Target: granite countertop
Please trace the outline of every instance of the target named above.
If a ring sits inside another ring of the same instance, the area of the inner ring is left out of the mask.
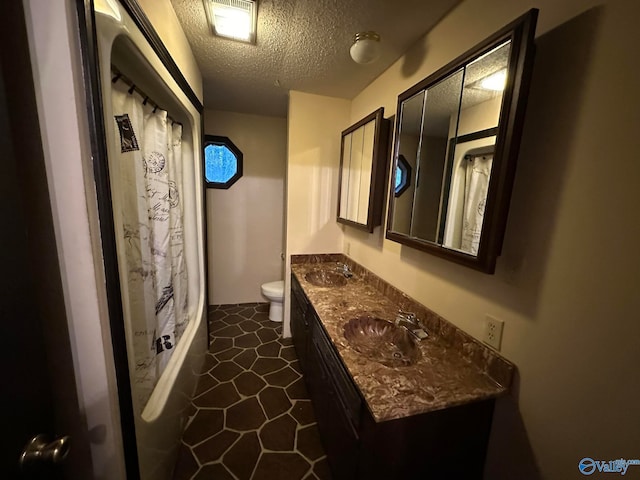
[[[291,269],[310,301],[376,421],[391,420],[497,397],[507,392],[511,382],[514,366],[495,352],[371,273],[344,255],[334,254],[321,256],[301,255],[292,257]],[[369,359],[352,348],[344,337],[344,326],[350,319],[365,315],[374,316],[393,322],[399,309],[415,312],[425,326],[430,337],[418,343],[422,356],[415,364],[404,366],[390,367]],[[336,271],[336,260],[348,264],[355,273],[343,287],[317,287],[304,278],[308,272],[325,269]]]

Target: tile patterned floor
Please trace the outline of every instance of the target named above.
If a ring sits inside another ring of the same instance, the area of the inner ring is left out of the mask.
[[[280,338],[282,325],[268,320],[268,303],[213,306],[209,313],[211,344],[192,404],[191,419],[184,433],[180,454],[173,480],[225,480],[229,479],[282,480],[330,480],[330,473],[293,345],[290,340]]]

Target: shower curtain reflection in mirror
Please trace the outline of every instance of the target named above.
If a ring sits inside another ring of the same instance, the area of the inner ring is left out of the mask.
[[[495,146],[497,129],[493,128],[458,137],[457,141],[452,141],[449,148],[453,148],[453,154],[450,160],[452,169],[451,176],[451,183],[444,207],[446,214],[446,221],[444,225],[444,233],[443,246],[450,249],[458,250],[471,255],[478,255],[486,203],[492,168]]]
[[[461,250],[473,255],[477,255],[479,246],[487,195],[493,155],[467,155],[464,157],[465,161],[465,183],[464,206],[462,226]]]
[[[113,195],[120,195],[121,217],[124,235],[123,241],[127,272],[121,272],[121,278],[125,278],[122,288],[128,298],[129,315],[133,329],[132,341],[134,353],[135,371],[133,380],[137,387],[134,391],[134,408],[141,413],[188,323],[187,296],[187,270],[184,256],[182,186],[182,126],[169,118],[167,112],[151,104],[132,87],[120,80],[113,85],[112,101],[114,118],[119,134],[116,143],[118,169],[111,174],[119,176],[120,188]]]

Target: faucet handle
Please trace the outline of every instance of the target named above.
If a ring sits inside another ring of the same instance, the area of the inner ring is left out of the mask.
[[[348,264],[340,262],[336,262],[337,264],[335,269],[342,273],[345,277],[349,278],[354,275],[353,274]]]
[[[396,318],[395,324],[398,326],[402,326],[419,341],[427,338],[428,334],[425,328],[420,320],[415,313],[411,312],[407,312],[400,309]]]
[[[410,312],[404,311],[401,309],[398,310],[398,315],[408,320],[416,320],[416,315],[414,312]]]

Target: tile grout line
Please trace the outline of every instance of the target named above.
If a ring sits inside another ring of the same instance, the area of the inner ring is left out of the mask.
[[[211,325],[217,324],[212,333],[219,332],[229,327],[228,337],[218,337],[212,334],[206,367],[199,380],[206,378],[217,383],[193,397],[191,403],[192,413],[186,427],[185,432],[194,424],[200,412],[211,411],[222,411],[222,428],[192,445],[182,441],[181,447],[186,449],[195,462],[197,468],[189,478],[195,480],[204,467],[217,464],[231,477],[238,479],[238,475],[227,467],[224,458],[244,438],[251,433],[257,438],[259,447],[249,478],[254,478],[265,454],[296,454],[307,467],[299,478],[320,478],[315,471],[317,466],[326,459],[324,452],[314,460],[299,450],[299,432],[316,427],[315,418],[308,422],[309,398],[300,392],[300,388],[290,388],[303,378],[292,343],[278,335],[283,327],[265,321],[266,307],[262,304],[237,304],[219,309],[215,308],[209,311]],[[266,426],[286,416],[296,425],[290,450],[273,450],[265,448],[263,431]],[[259,407],[262,419],[259,427],[247,430],[228,427],[228,411],[253,398]],[[233,442],[227,445],[214,461],[203,463],[193,450],[225,431],[232,432],[238,435]],[[225,406],[206,406],[206,395],[214,389],[227,384],[233,389],[235,399]],[[263,398],[265,391],[279,392],[289,405],[270,419]],[[251,387],[245,383],[241,390],[236,380],[247,373],[251,373],[264,384],[255,393],[248,395],[240,391],[250,391]],[[222,364],[233,365],[241,369],[236,373],[232,370],[219,371],[217,376],[212,371]],[[255,370],[256,362],[262,359],[266,369],[261,374]],[[279,368],[270,371],[266,365],[277,360],[283,362]],[[277,345],[277,353],[272,352],[275,348],[258,351],[263,346],[272,343]],[[242,365],[235,360],[246,352],[252,352],[241,361],[249,367]],[[213,350],[215,341],[221,339],[217,344],[226,347],[221,350]],[[286,371],[290,371],[291,380],[287,381]],[[275,378],[281,385],[269,383]],[[255,337],[260,343],[246,340]],[[230,350],[238,348],[234,355]],[[319,437],[314,448],[319,446]],[[301,409],[295,414],[297,406]],[[245,360],[251,358],[250,364]],[[195,403],[199,399],[200,406]]]

